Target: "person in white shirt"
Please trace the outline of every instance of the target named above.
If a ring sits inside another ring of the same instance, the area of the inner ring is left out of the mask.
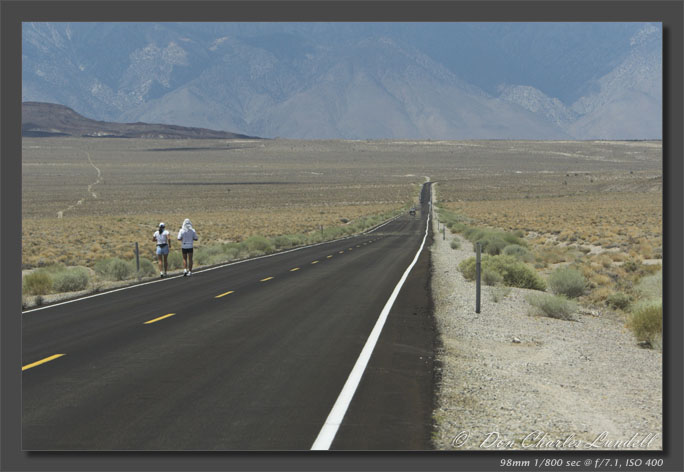
[[[181,243],[182,254],[184,266],[184,276],[191,276],[193,264],[193,243],[198,240],[197,234],[192,225],[190,220],[186,218],[184,221],[177,238]]]
[[[157,245],[156,252],[158,258],[160,274],[162,278],[166,276],[168,264],[167,260],[169,252],[170,244],[169,232],[165,229],[165,225],[162,221],[159,225],[159,229],[154,233],[153,238]],[[162,269],[162,260],[163,262],[163,272]]]

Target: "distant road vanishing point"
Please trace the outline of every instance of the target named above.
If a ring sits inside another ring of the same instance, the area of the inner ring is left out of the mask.
[[[26,450],[304,450],[314,449],[363,450],[410,450],[431,449],[434,337],[429,288],[429,244],[430,182],[422,188],[420,210],[415,217],[406,213],[362,235],[199,271],[189,278],[171,277],[22,313],[22,447]]]

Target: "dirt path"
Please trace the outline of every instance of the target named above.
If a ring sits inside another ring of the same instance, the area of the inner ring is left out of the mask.
[[[94,164],[92,160],[89,152],[85,151],[89,164],[95,169],[97,173],[97,177],[96,181],[92,183],[87,186],[87,191],[90,196],[95,199],[99,198],[93,190],[95,186],[102,182],[102,174],[100,169]],[[65,212],[72,210],[83,203],[87,197],[83,197],[85,198],[80,199],[74,204],[63,210],[57,211],[57,218],[63,218]]]

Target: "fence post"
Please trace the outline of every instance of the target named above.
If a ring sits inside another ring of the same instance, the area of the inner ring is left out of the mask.
[[[445,226],[443,223],[442,228],[443,236],[443,240],[445,240]]]
[[[480,303],[481,281],[481,245],[479,241],[476,244],[476,305],[475,312],[479,314],[480,312]]]
[[[138,242],[136,242],[135,245],[135,251],[136,263],[137,275],[139,275],[140,269],[139,253],[139,249]]]

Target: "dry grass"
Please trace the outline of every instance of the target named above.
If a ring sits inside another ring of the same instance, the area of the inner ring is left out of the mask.
[[[643,277],[661,271],[657,259],[662,258],[662,193],[661,148],[659,143],[636,143],[583,142],[579,143],[522,143],[518,146],[508,144],[509,162],[494,166],[494,159],[484,158],[480,166],[464,171],[462,176],[447,179],[439,184],[439,195],[446,209],[469,219],[469,226],[524,231],[535,258],[534,267],[547,276],[559,267],[570,265],[577,268],[588,281],[587,292],[580,302],[622,310],[622,303],[615,303],[616,296],[625,296],[638,301],[642,297],[636,288]],[[498,144],[496,148],[503,155],[506,145]]]
[[[349,143],[313,143],[289,141],[191,141],[51,138],[23,140],[23,173],[22,216],[23,268],[32,268],[57,262],[92,267],[97,260],[111,257],[132,258],[135,241],[139,243],[143,256],[152,258],[154,246],[150,238],[161,220],[172,233],[178,230],[184,218],[190,217],[200,236],[199,246],[231,241],[240,241],[254,235],[273,236],[283,234],[310,233],[351,222],[365,216],[382,214],[414,203],[424,177],[402,167],[414,165],[408,155],[398,160],[381,149]]]

